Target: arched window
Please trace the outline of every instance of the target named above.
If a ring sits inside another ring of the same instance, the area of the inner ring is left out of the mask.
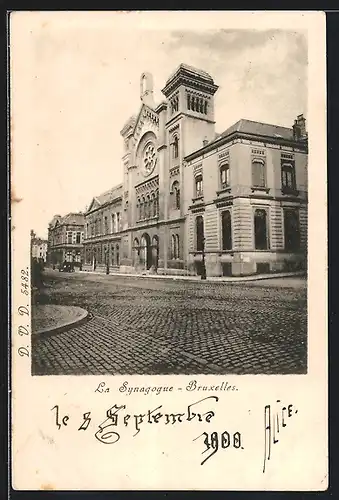
[[[193,95],[191,98],[191,110],[195,111],[195,98]]]
[[[196,219],[196,250],[199,251],[203,251],[204,245],[204,224],[203,217],[201,216],[197,216]]]
[[[299,250],[300,246],[300,236],[299,219],[299,215],[297,210],[293,209],[284,209],[284,230],[285,250],[293,252]]]
[[[256,209],[254,215],[254,225],[255,245],[255,249],[262,250],[266,250],[268,247],[267,221],[267,214],[266,210],[262,209]]]
[[[145,207],[145,217],[146,219],[150,217],[151,213],[150,215],[150,196],[148,195],[146,196]]]
[[[173,155],[173,159],[177,159],[179,156],[179,141],[178,136],[174,136],[174,137],[172,145]]]
[[[152,193],[151,202],[151,204],[152,216],[155,217],[157,216],[157,206],[156,193]]]
[[[296,188],[295,175],[295,169],[293,164],[291,163],[283,163],[281,169],[282,188],[293,190]]]
[[[140,219],[144,219],[145,217],[145,201],[144,197],[142,197],[140,203]]]
[[[187,94],[187,109],[190,110],[191,108],[191,98],[190,94]]]
[[[207,108],[208,104],[206,99],[204,102],[204,114],[207,114]]]
[[[120,264],[120,259],[119,246],[117,243],[116,248],[116,265],[119,266]]]
[[[140,198],[137,198],[136,209],[136,216],[137,220],[140,220]]]
[[[195,178],[195,196],[198,197],[202,196],[203,194],[203,178],[201,174],[198,174]]]
[[[199,100],[199,106],[200,108],[199,110],[202,114],[204,110],[203,102],[203,100],[201,97]]]
[[[172,199],[172,205],[173,209],[177,210],[180,209],[180,188],[179,183],[178,181],[174,181],[172,185],[171,193]]]
[[[174,260],[179,258],[180,251],[179,250],[179,235],[177,234],[173,234],[171,237],[171,259]]]
[[[114,266],[115,264],[115,254],[114,245],[111,245],[111,265]]]
[[[230,171],[229,166],[228,164],[224,164],[222,165],[221,165],[219,170],[220,174],[220,183],[221,189],[225,189],[225,188],[229,187],[230,183]]]
[[[262,159],[253,159],[252,162],[252,182],[254,187],[260,187],[262,188],[266,186],[266,172],[265,161]]]
[[[221,221],[222,219],[222,249],[225,250],[231,250],[232,248],[232,231],[231,218],[231,214],[229,210],[227,210],[222,212]]]

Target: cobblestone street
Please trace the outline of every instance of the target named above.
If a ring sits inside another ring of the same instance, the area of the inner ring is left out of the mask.
[[[79,306],[89,311],[90,318],[88,322],[64,332],[53,335],[32,335],[33,352],[32,371],[33,375],[137,374],[278,374],[307,373],[307,300],[306,281],[296,278],[235,283],[217,283],[181,281],[79,273],[68,274],[49,271],[44,278],[46,284],[44,302]]]

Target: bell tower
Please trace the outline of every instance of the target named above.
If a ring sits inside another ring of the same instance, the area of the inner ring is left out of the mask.
[[[205,71],[192,67],[182,63],[172,75],[168,79],[162,92],[166,97],[168,104],[168,111],[166,127],[170,131],[175,124],[179,124],[182,134],[185,138],[184,145],[182,142],[182,156],[185,156],[198,149],[202,148],[204,141],[212,141],[215,137],[214,100],[214,95],[219,88],[214,82],[212,77]]]
[[[153,81],[153,79],[152,74],[146,72],[141,75],[140,82],[140,98],[142,102],[148,106],[153,109],[154,107]]]

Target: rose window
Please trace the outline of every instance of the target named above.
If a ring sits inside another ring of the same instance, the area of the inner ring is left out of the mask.
[[[156,159],[156,153],[155,148],[153,144],[148,144],[144,152],[144,170],[146,174],[147,174],[151,173],[155,165]]]

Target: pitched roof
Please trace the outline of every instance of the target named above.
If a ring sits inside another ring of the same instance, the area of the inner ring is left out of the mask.
[[[293,129],[286,127],[259,122],[245,119],[241,119],[231,126],[218,136],[215,140],[216,141],[222,138],[230,135],[235,132],[239,132],[247,134],[265,136],[273,138],[282,139],[293,140]]]
[[[213,83],[213,78],[205,71],[186,64],[185,63],[181,63],[177,68],[170,76],[167,80],[166,84],[171,81],[177,73],[178,73],[182,70],[184,70],[187,72],[191,73],[196,76],[198,76]]]
[[[114,187],[95,197],[95,199],[100,203],[98,204],[102,205],[111,201],[122,195],[122,191],[123,185],[121,184],[119,185]]]
[[[60,220],[60,224],[72,224],[83,225],[84,223],[84,214],[80,212],[76,213],[70,213],[66,215]]]
[[[86,212],[90,212],[95,201],[97,205],[102,206],[113,201],[118,198],[122,196],[123,185],[121,184],[116,186],[115,186],[97,196],[93,197],[93,198]],[[94,208],[98,208],[97,206]]]

